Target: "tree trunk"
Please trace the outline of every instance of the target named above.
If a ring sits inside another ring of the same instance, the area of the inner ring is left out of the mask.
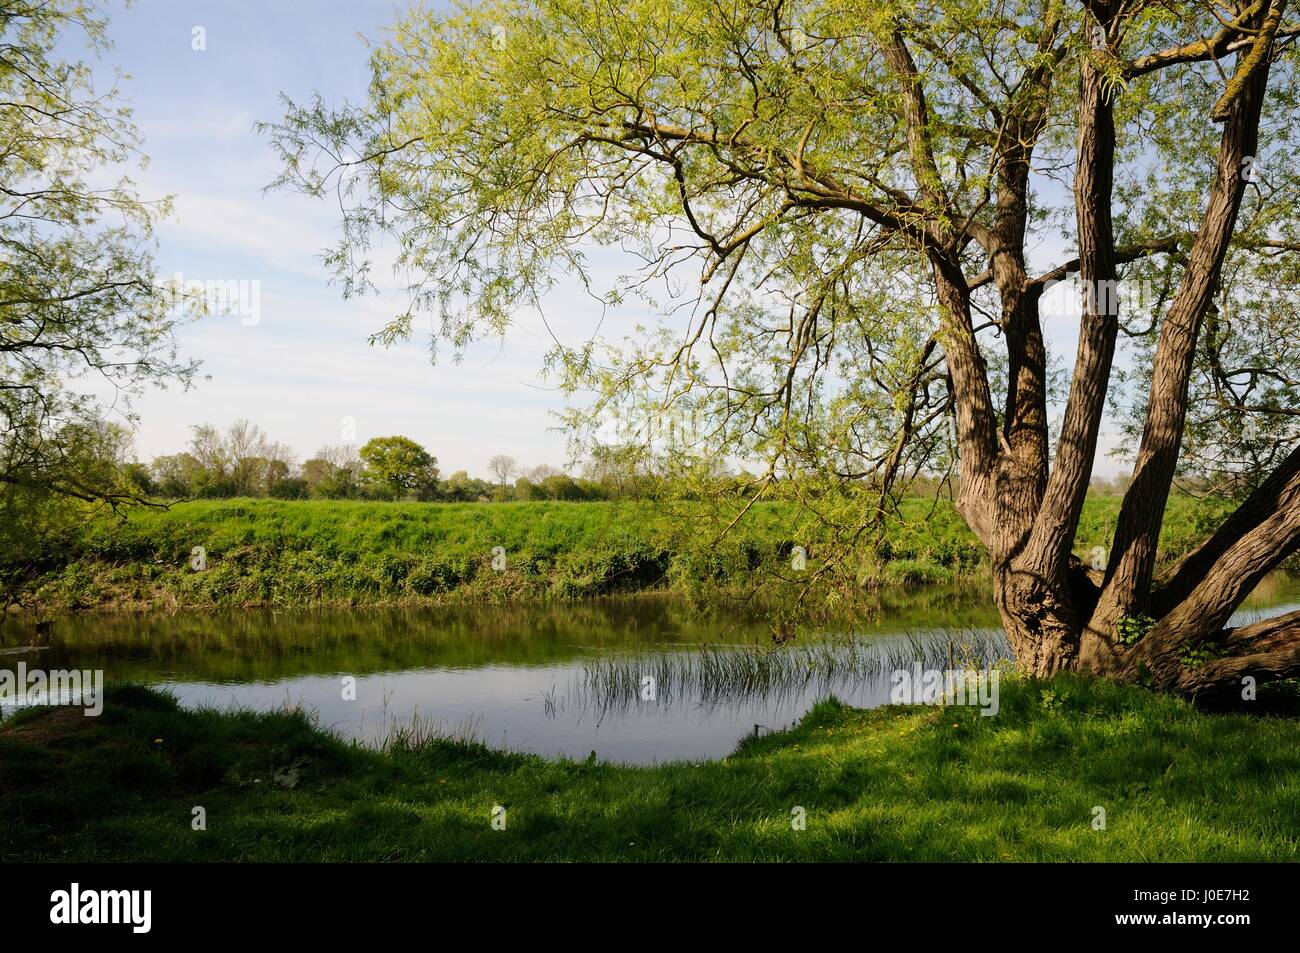
[[[1255,151],[1273,41],[1284,3],[1258,7],[1250,24],[1251,43],[1239,47],[1237,67],[1211,117],[1225,123],[1204,216],[1191,244],[1180,285],[1160,329],[1147,416],[1133,482],[1124,498],[1106,571],[1085,568],[1071,551],[1091,476],[1118,332],[1117,260],[1111,217],[1115,143],[1114,112],[1103,69],[1117,36],[1117,12],[1105,1],[1086,5],[1095,20],[1094,59],[1082,59],[1075,195],[1083,301],[1076,366],[1053,462],[1046,461],[1037,286],[1024,275],[1015,210],[1024,207],[1015,174],[1026,151],[1008,157],[999,191],[999,225],[984,238],[993,277],[1001,293],[1010,377],[1004,427],[990,446],[991,411],[974,398],[981,395],[962,375],[980,363],[968,323],[949,322],[949,344],[962,440],[962,512],[990,551],[996,603],[1020,670],[1035,677],[1073,669],[1203,698],[1240,693],[1244,681],[1300,676],[1300,613],[1234,629],[1226,627],[1233,612],[1263,576],[1300,548],[1300,446],[1218,531],[1156,583],[1156,547],[1182,444],[1194,350],[1219,281],[1246,185],[1243,173]],[[948,284],[953,313],[962,314],[960,282]]]

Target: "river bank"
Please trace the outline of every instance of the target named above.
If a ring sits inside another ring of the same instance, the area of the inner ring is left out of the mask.
[[[725,535],[732,515],[692,502],[454,504],[323,501],[230,500],[177,503],[165,510],[135,510],[126,521],[95,519],[52,547],[39,565],[3,566],[13,611],[47,616],[74,612],[241,608],[432,606],[476,602],[503,604],[663,591],[681,595],[766,595],[779,601],[798,591],[836,547],[812,514],[787,503],[757,504]],[[851,589],[945,585],[981,576],[987,562],[982,548],[947,501],[906,499],[879,547],[851,557],[846,569]],[[1164,558],[1175,558],[1199,541],[1221,505],[1176,496],[1171,502],[1162,543]],[[1083,551],[1108,544],[1118,498],[1089,499],[1078,536]]]

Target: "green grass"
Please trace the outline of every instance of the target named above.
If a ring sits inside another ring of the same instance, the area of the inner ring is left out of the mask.
[[[792,503],[760,503],[721,542],[714,542],[733,514],[715,505],[684,502],[454,504],[321,501],[230,500],[183,503],[165,511],[135,510],[126,522],[91,521],[62,553],[54,554],[20,592],[24,605],[51,613],[106,608],[369,606],[428,604],[455,601],[505,602],[580,598],[659,588],[683,592],[780,586],[780,576],[792,578],[789,547],[805,545],[813,569],[830,549],[825,529]],[[870,584],[919,588],[969,576],[985,566],[985,553],[948,502],[907,498],[879,550],[857,556],[857,576]],[[1175,495],[1167,515],[1162,545],[1165,557],[1178,556],[1205,536],[1225,506]],[[1119,498],[1101,497],[1087,501],[1076,548],[1081,554],[1110,540]],[[198,573],[189,567],[194,547],[205,549],[208,568]],[[493,571],[493,548],[505,550],[506,570]]]
[[[999,716],[981,718],[973,708],[885,708],[865,712],[824,701],[790,731],[751,740],[723,761],[650,767],[551,761],[443,739],[409,738],[383,752],[352,746],[317,730],[301,712],[261,714],[181,711],[170,698],[137,686],[116,687],[98,720],[65,708],[26,712],[0,728],[0,858],[11,860],[278,861],[449,860],[640,860],[1295,861],[1300,859],[1300,725],[1293,719],[1201,714],[1182,701],[1112,684],[1065,676],[1043,683],[1004,678]],[[491,829],[494,806],[506,807],[506,831]],[[194,806],[206,808],[207,830],[191,829]],[[792,830],[791,811],[806,810],[806,830]],[[1105,808],[1106,830],[1094,830],[1095,807]]]

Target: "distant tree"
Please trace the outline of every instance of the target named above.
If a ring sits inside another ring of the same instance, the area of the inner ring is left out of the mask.
[[[185,499],[195,495],[196,481],[201,476],[203,468],[199,461],[188,452],[172,455],[155,457],[150,466],[157,494],[168,499]]]
[[[309,491],[313,497],[328,499],[355,499],[361,497],[361,486],[360,471],[344,467],[338,467],[327,464],[330,468],[328,474]]]
[[[592,448],[589,458],[583,468],[584,477],[603,486],[608,498],[636,498],[649,493],[652,481],[649,456],[645,448],[634,444],[619,445],[598,445]]]
[[[306,480],[300,477],[286,477],[275,480],[268,485],[267,495],[273,498],[280,499],[295,500],[308,498],[309,494]]]
[[[452,473],[443,484],[443,499],[454,502],[469,502],[475,499],[476,493],[467,472],[462,470]]]
[[[256,425],[245,419],[240,419],[231,424],[225,435],[226,453],[231,463],[231,476],[237,496],[256,496],[265,484],[270,446],[266,434]]]
[[[579,499],[592,501],[599,500],[607,500],[611,498],[606,488],[601,484],[585,479],[574,480]]]
[[[196,482],[195,487],[195,496],[204,499],[229,499],[239,495],[238,486],[230,475],[212,477],[207,471],[203,471]]]
[[[245,419],[235,421],[223,431],[208,423],[195,426],[190,444],[190,455],[201,465],[202,473],[194,488],[198,496],[261,496],[267,491],[270,465],[273,459],[284,466],[276,469],[285,475],[292,468],[293,454],[285,445],[272,443],[258,426]]]
[[[332,477],[336,468],[327,460],[317,456],[307,460],[302,464],[300,475],[304,482],[309,495],[315,495],[318,488],[326,481]]]
[[[575,501],[583,498],[582,490],[574,480],[565,473],[545,478],[540,485],[547,499],[566,501]]]
[[[443,497],[442,485],[437,478],[427,481],[417,486],[413,492],[414,499],[421,502],[431,502],[440,501]]]
[[[149,466],[141,462],[135,461],[124,464],[121,468],[121,478],[123,483],[132,493],[141,497],[151,497],[157,495],[158,487],[153,478]]]
[[[525,475],[535,484],[539,483],[551,476],[562,475],[564,471],[554,466],[547,464],[541,464],[528,470]]]
[[[269,496],[272,486],[292,477],[292,467],[288,462],[282,459],[272,459],[268,458],[265,462],[264,473],[264,490]]]
[[[438,477],[437,462],[421,445],[407,437],[400,436],[374,437],[360,449],[359,454],[365,466],[365,476],[368,481],[391,492],[395,496],[401,496],[409,492],[420,492],[436,485]]]
[[[491,458],[489,462],[489,470],[496,478],[500,485],[502,500],[506,499],[508,494],[507,485],[509,479],[517,473],[519,468],[517,462],[513,457],[506,455],[498,455]]]
[[[526,501],[535,499],[537,495],[535,486],[528,476],[521,476],[516,481],[514,488],[514,499],[518,501]]]
[[[309,495],[315,498],[338,499],[351,499],[360,496],[361,473],[364,467],[354,445],[327,445],[320,448],[315,456],[304,463],[301,476],[307,481]]]
[[[195,487],[197,492],[204,485],[226,480],[229,476],[233,463],[223,436],[217,427],[211,424],[205,423],[191,427],[192,437],[189,446],[189,456],[195,461],[202,472],[201,477]]]

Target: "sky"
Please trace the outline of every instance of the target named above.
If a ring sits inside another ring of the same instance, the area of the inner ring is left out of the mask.
[[[426,338],[390,348],[372,347],[366,339],[404,306],[400,285],[379,270],[380,296],[345,301],[317,256],[338,237],[337,206],[285,192],[263,192],[279,170],[267,138],[255,132],[254,123],[282,118],[281,94],[301,102],[318,91],[328,103],[364,99],[368,77],[366,38],[378,40],[405,7],[390,0],[141,0],[129,5],[107,2],[113,46],[96,69],[130,74],[120,86],[142,133],[149,165],[132,173],[144,198],[174,195],[176,214],[159,228],[159,277],[208,282],[246,282],[258,314],[210,316],[183,327],[178,338],[183,354],[202,360],[201,377],[193,391],[151,391],[137,400],[136,456],[144,460],[185,449],[193,425],[208,422],[222,427],[246,417],[305,459],[325,444],[362,443],[374,436],[402,434],[419,441],[439,459],[441,471],[485,475],[490,457],[507,453],[525,467],[568,463],[567,443],[554,415],[565,401],[539,374],[551,339],[538,314],[521,314],[507,339],[471,345],[461,363],[430,361]],[[601,319],[600,307],[580,289],[562,285],[547,302],[547,322],[566,344],[578,343]],[[1047,318],[1048,345],[1072,365],[1077,315],[1058,313]],[[1104,455],[1113,441],[1105,434],[1096,472],[1112,476],[1121,465]],[[612,315],[604,327],[629,327],[644,315]]]
[[[262,192],[279,170],[267,139],[253,130],[254,122],[281,118],[280,93],[301,101],[317,90],[331,103],[364,98],[368,77],[365,37],[378,38],[402,9],[390,0],[262,0],[141,0],[129,6],[107,3],[113,47],[96,67],[129,74],[119,87],[133,109],[149,165],[131,172],[145,198],[174,195],[176,214],[157,230],[159,277],[206,282],[243,282],[258,315],[210,315],[184,327],[178,336],[182,354],[202,360],[201,379],[192,391],[149,392],[134,403],[140,419],[134,446],[140,460],[185,449],[191,426],[208,421],[222,427],[245,417],[307,459],[323,444],[363,443],[371,437],[397,433],[411,436],[437,456],[444,474],[463,469],[483,475],[493,454],[508,453],[525,466],[566,463],[567,443],[552,415],[564,402],[538,374],[550,339],[536,316],[523,315],[506,342],[492,341],[469,348],[461,364],[430,361],[425,339],[390,348],[371,347],[366,338],[400,310],[404,300],[397,282],[381,280],[381,296],[345,302],[317,256],[338,234],[337,209],[321,201],[282,192]],[[592,304],[573,294],[573,321],[598,320]]]

